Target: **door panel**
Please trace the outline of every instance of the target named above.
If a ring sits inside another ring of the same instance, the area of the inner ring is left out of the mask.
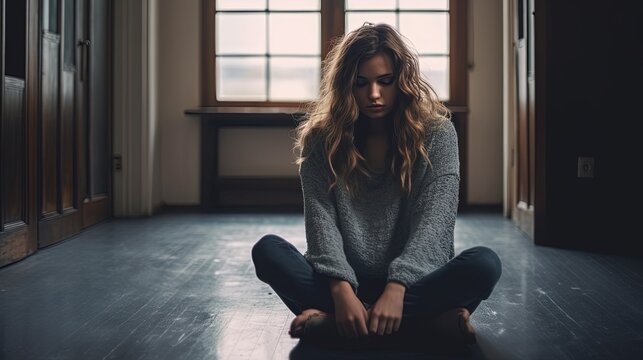
[[[73,208],[77,208],[75,198],[76,181],[75,180],[76,171],[75,150],[75,142],[76,138],[75,133],[74,84],[74,79],[75,71],[64,70],[62,78],[62,97],[61,101],[62,105],[61,114],[60,146],[61,150],[60,162],[62,202],[62,210]]]
[[[40,156],[42,187],[41,217],[54,216],[58,208],[58,169],[57,165],[58,155],[58,137],[59,101],[58,97],[59,79],[59,52],[60,38],[58,34],[45,32],[42,37],[41,108],[41,152]]]
[[[35,247],[30,238],[31,230],[28,223],[27,200],[27,195],[25,183],[26,177],[26,169],[27,147],[25,134],[26,126],[24,107],[25,87],[23,79],[5,76],[4,80],[2,98],[2,122],[0,130],[2,147],[0,149],[0,182],[1,186],[0,205],[0,266],[24,257],[34,251]],[[12,74],[9,70],[7,73]]]
[[[4,83],[2,114],[2,127],[0,134],[2,134],[0,154],[2,154],[0,166],[2,189],[2,212],[2,224],[7,228],[23,225],[27,223],[26,192],[26,149],[24,106],[24,80],[17,78],[5,76]]]
[[[74,0],[64,0],[64,16],[63,50],[62,59],[63,63],[62,70],[61,99],[60,144],[61,152],[60,159],[62,210],[77,208],[76,193],[77,183],[76,179],[77,175],[77,161],[75,157],[76,153],[76,123],[75,94],[76,58],[76,20]]]
[[[35,102],[38,90],[36,85],[37,69],[32,62],[27,62],[27,54],[34,56],[33,48],[37,50],[38,36],[36,0],[3,0],[0,7],[0,37],[4,40],[0,45],[0,112],[1,116],[0,125],[0,267],[21,259],[36,251],[37,241],[35,182],[35,159],[37,142],[33,140],[36,121]]]
[[[87,11],[89,39],[87,75],[88,81],[85,100],[88,106],[86,116],[84,120],[87,158],[85,162],[86,166],[84,175],[86,187],[84,192],[83,225],[89,226],[105,219],[111,215],[111,153],[110,140],[111,136],[110,111],[109,78],[110,74],[108,61],[109,45],[109,18],[111,9],[108,0],[90,0]]]
[[[78,163],[77,156],[79,139],[77,125],[76,99],[79,91],[76,85],[77,71],[75,66],[76,50],[77,9],[75,0],[47,0],[42,3],[49,5],[42,8],[43,29],[50,29],[43,34],[41,112],[41,177],[43,193],[41,217],[39,224],[38,245],[42,247],[53,244],[79,232],[82,227],[82,219],[77,199],[78,187]]]

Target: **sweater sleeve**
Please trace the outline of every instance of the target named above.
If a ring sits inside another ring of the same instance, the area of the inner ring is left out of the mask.
[[[314,146],[313,150],[308,155],[302,163],[299,170],[303,193],[305,226],[307,246],[305,257],[312,265],[316,272],[330,277],[348,281],[355,290],[358,286],[356,274],[348,262],[344,251],[343,240],[337,225],[337,216],[335,204],[332,198],[332,192],[328,191],[330,183],[323,156],[321,146]]]
[[[411,209],[409,236],[401,254],[390,263],[388,275],[388,281],[399,282],[408,288],[421,278],[448,262],[454,255],[453,235],[457,211],[459,190],[459,163],[457,137],[453,124],[449,122],[436,129],[428,144],[429,160],[428,169],[419,184],[420,188],[414,204]]]

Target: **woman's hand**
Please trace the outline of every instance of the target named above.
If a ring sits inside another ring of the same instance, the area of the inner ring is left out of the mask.
[[[380,335],[386,334],[388,335],[399,330],[402,318],[403,302],[406,288],[402,285],[394,282],[389,282],[373,307],[369,310],[370,314],[370,318],[369,329],[371,333],[376,333]]]
[[[335,306],[335,318],[339,335],[341,336],[354,338],[362,336],[368,335],[367,322],[368,324],[368,314],[363,304],[355,294],[348,282],[340,280],[331,279],[331,292]]]

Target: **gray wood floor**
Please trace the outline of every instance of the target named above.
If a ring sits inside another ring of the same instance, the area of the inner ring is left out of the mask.
[[[456,253],[479,244],[495,249],[503,262],[503,273],[492,296],[481,304],[471,318],[478,331],[478,344],[457,355],[438,352],[429,349],[374,351],[342,351],[301,344],[287,335],[288,325],[293,317],[270,288],[256,279],[250,257],[251,245],[265,233],[275,233],[287,238],[303,251],[305,247],[303,216],[299,215],[246,215],[168,214],[133,220],[115,220],[98,225],[58,245],[45,249],[18,263],[0,269],[0,359],[429,359],[635,359],[643,355],[643,260],[535,246],[501,214],[459,214],[456,226]]]

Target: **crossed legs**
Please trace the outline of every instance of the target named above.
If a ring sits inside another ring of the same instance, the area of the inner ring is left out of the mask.
[[[475,311],[481,301],[489,297],[502,272],[500,260],[494,251],[486,247],[478,246],[463,251],[446,264],[426,276],[408,288],[404,296],[403,319],[402,324],[418,318],[436,318],[456,309],[466,309],[466,318]],[[265,235],[252,248],[252,257],[258,278],[272,287],[275,292],[295,315],[301,315],[305,318],[316,312],[334,313],[334,305],[329,289],[329,279],[323,275],[316,273],[311,265],[295,247],[284,239],[276,235]],[[364,283],[360,280],[358,295],[362,301],[373,303],[373,294],[379,294],[385,283]]]

